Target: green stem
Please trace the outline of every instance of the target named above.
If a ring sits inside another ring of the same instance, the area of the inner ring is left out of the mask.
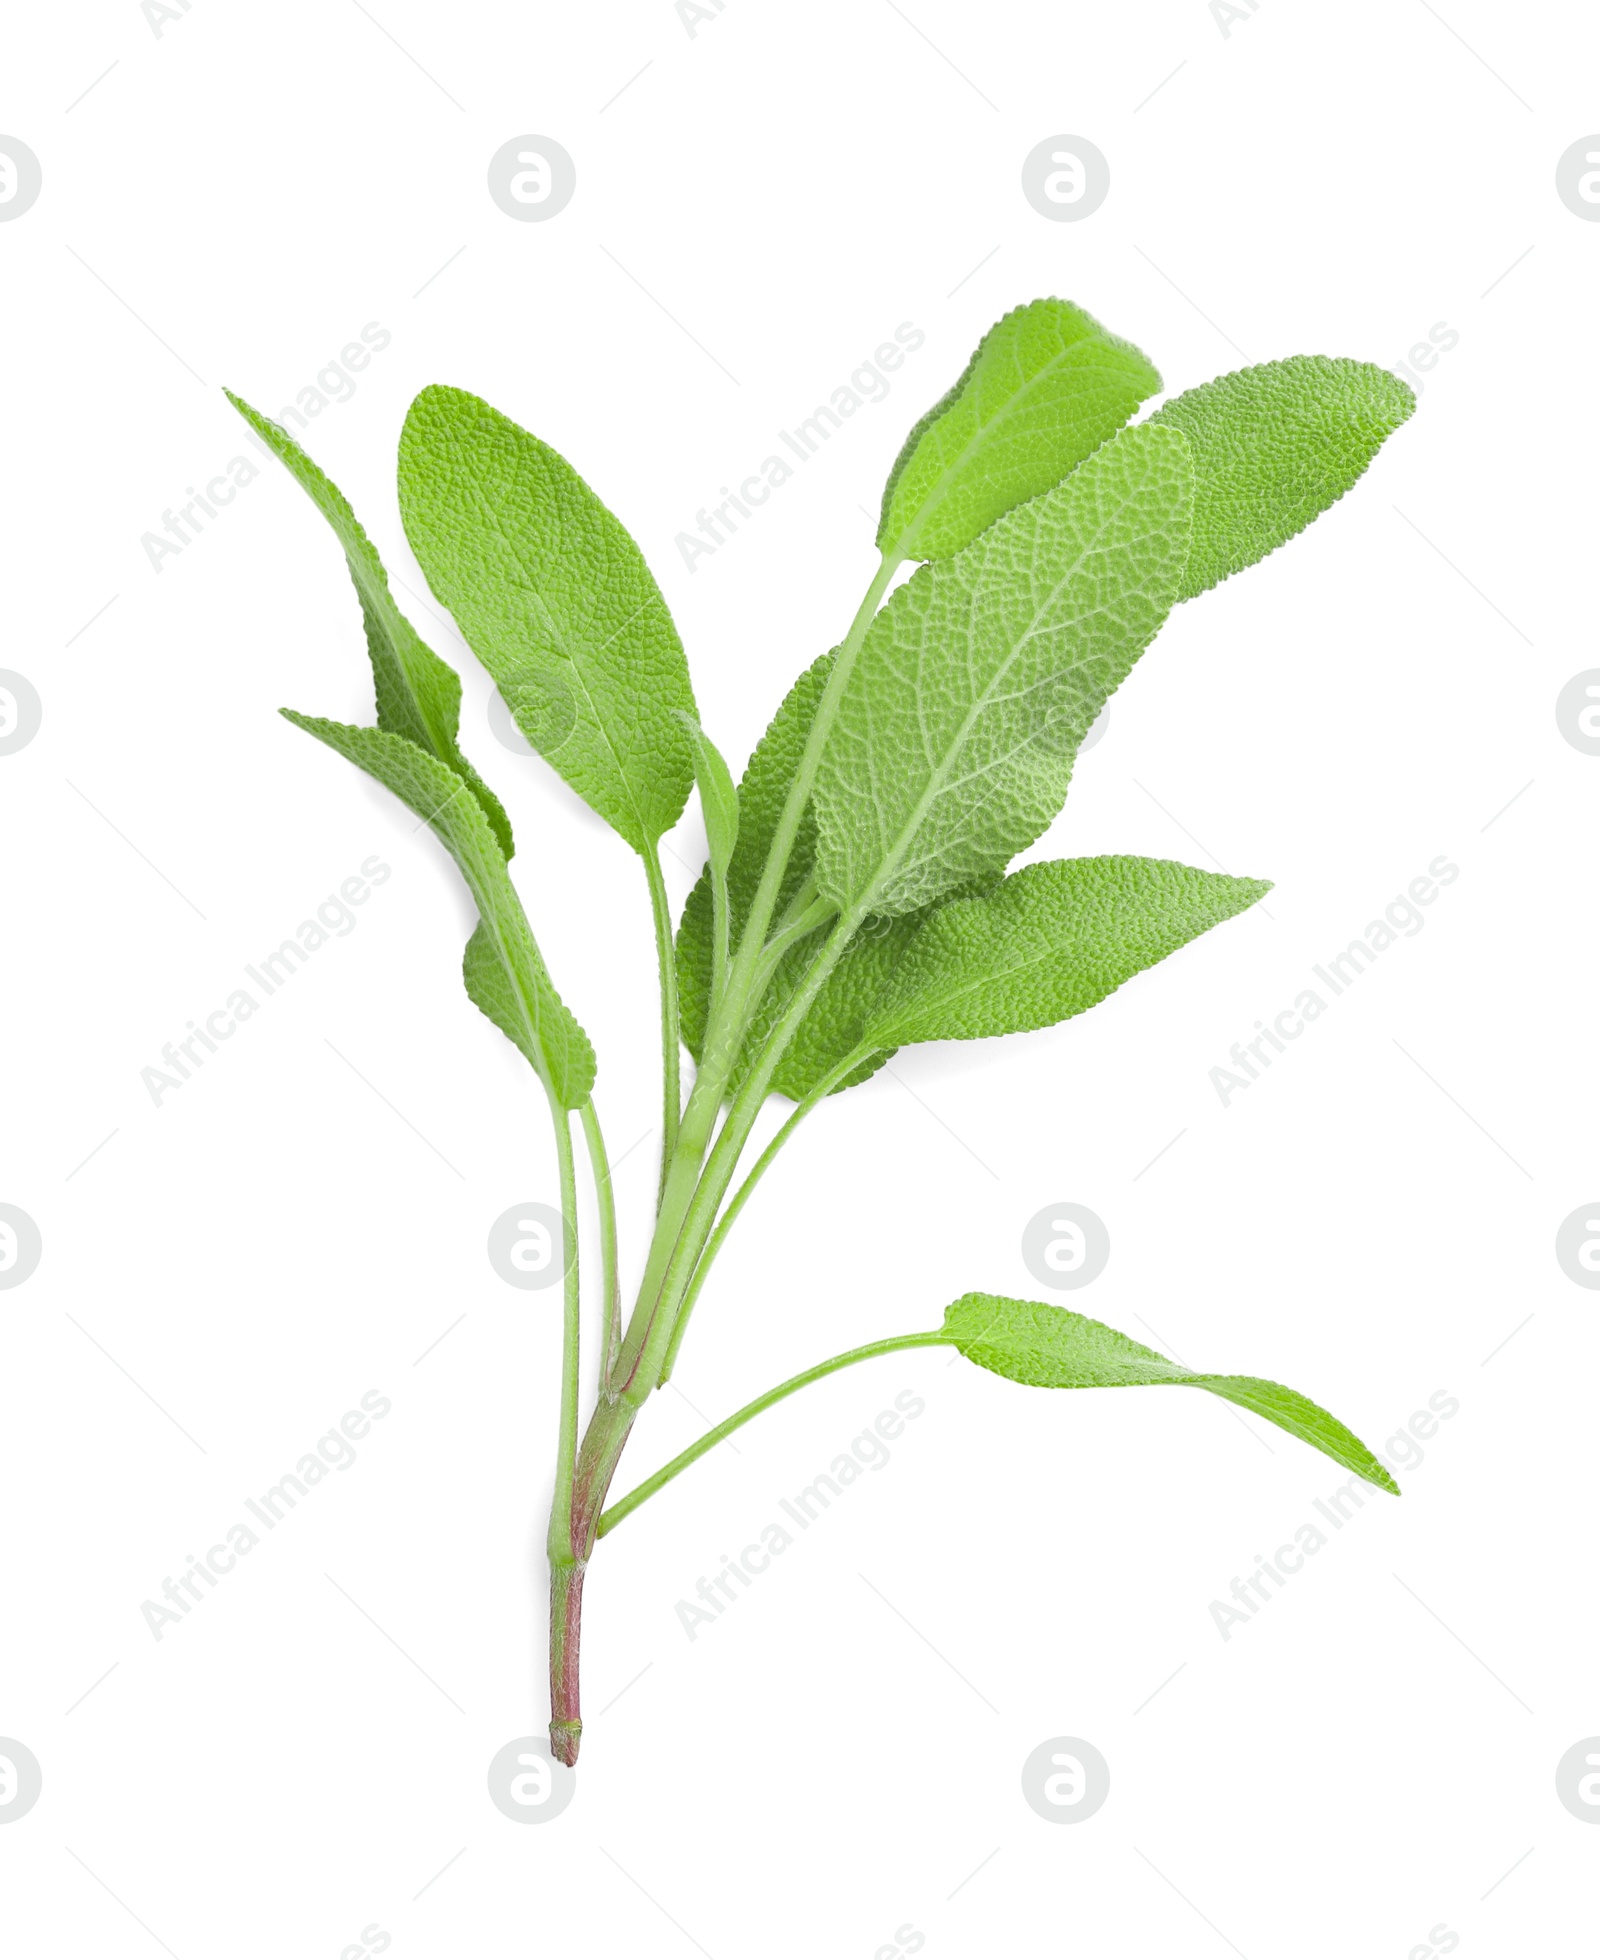
[[[766,983],[767,932],[837,708],[870,624],[901,559],[884,555],[835,659],[784,805],[752,908],[702,1049],[702,1062],[685,1109],[679,1085],[679,1021],[671,918],[656,852],[646,854],[661,983],[664,1123],[657,1215],[639,1293],[607,1384],[578,1451],[576,1475],[565,1437],[551,1524],[551,1743],[560,1761],[575,1762],[580,1738],[578,1654],[583,1572],[601,1522],[604,1499],[638,1409],[657,1384],[681,1301],[775,1070],[804,1014],[859,923],[859,913],[840,920],[814,961],[800,990],[764,1046],[752,1081],[747,1082],[719,1135],[709,1166],[705,1159],[745,1032]],[[571,1392],[562,1405],[576,1423],[575,1357]],[[569,1313],[576,1348],[576,1307]],[[563,1133],[570,1161],[570,1132]]]
[[[769,1090],[773,1074],[819,992],[861,922],[859,909],[841,916],[766,1041],[742,1085],[682,1215],[682,1222],[661,1264],[658,1288],[650,1296],[651,1310],[642,1329],[637,1355],[630,1373],[629,1393],[638,1403],[658,1384],[681,1304],[743,1150]]]
[[[781,936],[789,925],[814,903],[818,895],[814,869],[808,873],[788,901],[779,917],[773,933],[774,938]]]
[[[743,999],[765,946],[767,934],[801,822],[813,788],[824,747],[865,636],[902,558],[885,554],[880,563],[833,662],[775,831],[762,876],[745,924],[728,991],[743,1013]]]
[[[792,905],[768,942],[756,966],[750,1001],[752,1016],[759,1007],[767,986],[788,951],[836,915],[837,907],[820,896],[811,895],[799,909]]]
[[[569,1114],[553,1108],[559,1169],[563,1231],[563,1332],[560,1409],[555,1486],[551,1510],[548,1549],[552,1565],[571,1560],[572,1497],[578,1438],[580,1309],[576,1175]]]
[[[662,1369],[662,1386],[669,1380],[691,1316],[711,1266],[743,1208],[772,1162],[806,1116],[856,1067],[867,1059],[867,1051],[854,1051],[841,1062],[798,1103],[763,1152],[720,1217],[701,1256],[680,1309]]]
[[[555,1482],[547,1543],[550,1578],[549,1666],[552,1709],[551,1746],[559,1761],[575,1761],[582,1723],[578,1718],[578,1650],[584,1560],[576,1550],[573,1509],[578,1449],[579,1372],[581,1309],[578,1254],[576,1174],[569,1113],[553,1108],[559,1164],[564,1251],[562,1379]]]
[[[579,1672],[582,1594],[586,1565],[582,1561],[551,1565],[549,1656],[551,1707],[550,1731],[552,1752],[557,1760],[570,1766],[576,1763],[582,1734]]]
[[[549,1657],[552,1749],[558,1760],[571,1766],[577,1760],[581,1739],[580,1657],[583,1584],[605,1496],[633,1422],[634,1411],[608,1390],[593,1413],[581,1446],[573,1485],[569,1541],[563,1556],[551,1558]]]
[[[654,1386],[654,1380],[641,1378],[641,1361],[657,1318],[661,1286],[697,1190],[701,1166],[720,1104],[720,1094],[708,1072],[701,1070],[685,1111],[677,1148],[669,1165],[635,1306],[623,1336],[613,1377],[614,1389],[637,1410]]]
[[[670,905],[661,871],[657,849],[653,846],[644,857],[657,950],[661,1008],[663,1099],[663,1135],[658,1192],[658,1207],[664,1193],[669,1166],[676,1149],[682,1112],[679,1051],[680,1041],[675,949]]]
[[[951,1344],[942,1331],[885,1338],[826,1360],[778,1385],[719,1424],[604,1512],[599,1521],[598,1535],[602,1537],[663,1486],[754,1417],[801,1388],[853,1364],[885,1354],[914,1348]]]
[[[715,863],[711,867],[712,905],[712,965],[707,1011],[708,1024],[714,1022],[719,1012],[727,981],[730,956],[730,933],[731,911],[726,872]]]
[[[579,1110],[595,1181],[600,1223],[602,1270],[602,1319],[599,1370],[599,1387],[602,1394],[609,1383],[620,1335],[620,1289],[616,1214],[611,1171],[598,1117],[591,1098]]]
[[[623,1338],[618,1367],[619,1391],[636,1409],[653,1389],[671,1332],[675,1301],[663,1313],[663,1292],[701,1196],[701,1170],[744,1033],[760,995],[756,984],[766,955],[766,934],[838,703],[870,624],[902,558],[884,555],[836,656],[781,814],[758,889],[729,972],[718,1014],[707,1030],[700,1066],[678,1131],[676,1150],[665,1150],[656,1225],[634,1310]],[[713,1216],[733,1170],[723,1154],[720,1182],[711,1200]],[[712,1221],[697,1226],[689,1266],[691,1272]],[[842,941],[826,965],[828,971],[842,949]],[[785,1046],[794,1031],[786,1019]]]

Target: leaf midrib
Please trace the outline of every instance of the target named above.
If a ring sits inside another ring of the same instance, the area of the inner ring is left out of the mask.
[[[1101,541],[1115,518],[1138,496],[1141,485],[1127,490],[1102,521],[1035,613],[1027,629],[1014,640],[1002,666],[995,671],[988,685],[973,703],[938,768],[890,851],[886,852],[878,874],[854,909],[856,919],[866,916],[891,876],[902,868],[901,856],[907,849],[938,797],[946,790],[945,778],[958,752],[963,747],[980,712],[989,706],[991,693],[1015,663],[1023,646],[1040,630],[1040,623],[1088,558],[1101,547]],[[976,608],[983,581],[975,582],[969,598],[969,616]],[[1060,670],[1063,675],[1084,664],[1081,659]],[[967,645],[973,645],[970,619]],[[869,744],[869,761],[876,748]],[[1096,607],[1085,618],[1104,608]],[[921,714],[921,696],[917,708]]]
[[[550,627],[552,636],[576,678],[592,727],[597,731],[613,765],[641,837],[648,839],[652,844],[659,841],[639,806],[631,777],[612,740],[606,718],[600,714],[583,669],[572,650],[567,629],[554,615],[514,539],[501,522],[500,515],[475,484],[468,480],[467,487],[489,519],[490,527],[500,536],[517,566],[527,592]],[[594,651],[600,653],[649,605],[648,599]]]
[[[917,1013],[951,1006],[984,988],[1015,977],[1032,969],[1069,957],[1066,949],[1048,948],[1038,954],[1014,961],[1002,968],[992,968],[975,978],[915,997]],[[891,1020],[887,1028],[877,1023],[872,1030],[880,1043],[892,1039],[899,1023]],[[909,1009],[901,1014],[900,1019],[914,1018]]]

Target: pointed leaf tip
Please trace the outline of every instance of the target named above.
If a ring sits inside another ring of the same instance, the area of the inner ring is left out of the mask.
[[[424,643],[394,600],[381,557],[341,491],[287,431],[230,391],[223,391],[262,445],[280,460],[328,523],[342,548],[361,610],[373,678],[379,730],[405,738],[447,766],[468,786],[488,821],[505,858],[515,852],[510,823],[501,803],[459,750],[460,676]]]
[[[1100,1322],[1051,1304],[974,1292],[964,1295],[947,1308],[942,1332],[973,1363],[1022,1385],[1057,1388],[1179,1385],[1200,1388],[1250,1411],[1300,1439],[1365,1480],[1397,1496],[1400,1489],[1388,1469],[1365,1444],[1331,1414],[1296,1391],[1260,1378],[1195,1373]]]
[[[1386,439],[1413,413],[1416,398],[1406,383],[1388,369],[1346,358],[1300,356],[1234,371],[1180,394],[1156,411],[1149,423],[1183,429],[1194,451],[1195,496],[1192,544],[1179,599],[1190,599],[1276,550],[1339,500],[1359,479]]]

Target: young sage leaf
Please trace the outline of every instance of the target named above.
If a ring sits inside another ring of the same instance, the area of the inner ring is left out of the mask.
[[[859,1045],[882,1049],[926,1041],[990,1037],[1051,1026],[1095,1005],[1133,975],[1161,960],[1202,932],[1250,907],[1271,888],[1267,882],[1218,875],[1169,861],[1121,856],[1035,863],[1008,877],[989,894],[944,904],[922,925],[895,963],[861,1020]]]
[[[431,827],[457,864],[479,910],[480,920],[469,942],[463,969],[467,990],[476,1005],[518,1045],[560,1108],[577,1109],[589,1099],[595,1076],[595,1057],[587,1037],[556,992],[512,887],[506,862],[483,812],[460,778],[435,758],[401,736],[283,710],[285,717],[386,786]]]
[[[629,533],[561,455],[476,396],[454,387],[432,386],[419,393],[406,418],[400,442],[399,493],[405,531],[429,583],[500,690],[521,731],[572,788],[636,850],[647,857],[683,811],[693,780],[691,744],[674,711],[696,712],[683,647],[659,589]]]
[[[960,550],[1010,509],[1054,486],[1124,424],[1139,404],[1162,387],[1159,373],[1136,347],[1110,334],[1083,310],[1061,299],[1043,298],[1011,311],[985,335],[955,386],[912,428],[886,483],[877,540],[881,552],[899,559],[938,559]]]
[[[1260,1378],[1194,1373],[1101,1323],[1053,1305],[972,1292],[947,1307],[942,1333],[968,1360],[1007,1379],[1029,1386],[1064,1388],[1178,1385],[1197,1387],[1248,1410],[1302,1440],[1381,1489],[1398,1495],[1398,1487],[1388,1470],[1360,1440],[1336,1418],[1294,1390]]]
[[[725,880],[738,838],[740,818],[739,799],[726,761],[692,715],[679,713],[693,743],[693,763],[707,834],[709,860],[713,877]]]
[[[1411,388],[1387,369],[1355,360],[1305,355],[1229,373],[1175,397],[1151,416],[1151,424],[1181,429],[1191,442],[1195,476],[1193,543],[1179,598],[1190,599],[1277,549],[1343,496],[1363,473],[1386,438],[1408,418],[1416,404]]]
[[[329,523],[342,546],[362,610],[375,686],[378,728],[407,739],[439,759],[466,782],[486,815],[507,859],[514,853],[511,829],[503,806],[461,754],[458,743],[461,686],[458,674],[420,639],[394,601],[381,559],[344,496],[306,452],[280,427],[231,392],[224,391],[236,410],[293,475]]]
[[[1192,478],[1187,440],[1176,430],[1145,425],[1118,434],[1055,488],[1010,512],[954,557],[922,568],[892,596],[869,628],[821,758],[815,787],[817,886],[844,914],[892,916],[918,909],[962,884],[996,870],[1042,833],[1061,809],[1077,747],[1101,708],[1158,630],[1177,593],[1188,553]]]

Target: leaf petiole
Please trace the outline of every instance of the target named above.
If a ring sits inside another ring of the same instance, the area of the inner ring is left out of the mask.
[[[616,1214],[611,1171],[596,1110],[591,1098],[583,1104],[580,1113],[595,1183],[600,1223],[602,1271],[602,1321],[599,1368],[599,1392],[603,1395],[608,1388],[620,1338],[620,1283],[618,1267]]]
[[[771,972],[790,948],[832,918],[838,909],[832,902],[811,890],[805,896],[806,901],[802,906],[798,901],[788,909],[763,951],[761,964],[758,968],[758,988],[762,977],[769,978]],[[759,1006],[759,991],[755,1004]]]
[[[784,1382],[748,1404],[707,1433],[602,1514],[596,1536],[604,1536],[650,1496],[750,1420],[798,1390],[848,1366],[889,1353],[920,1347],[952,1345],[951,1337],[941,1330],[885,1338],[828,1359]]]
[[[898,554],[884,554],[835,658],[786,797],[744,929],[723,1002],[723,1014],[715,1033],[726,1037],[730,1008],[736,1025],[741,1027],[756,1003],[752,985],[766,948],[767,934],[837,708],[861,646],[892,579],[903,561]],[[706,1053],[713,1053],[713,1031],[708,1031]],[[730,1060],[737,1052],[737,1040],[728,1051]]]
[[[657,1260],[661,1234],[652,1248],[651,1278],[655,1281],[630,1380],[647,1390],[658,1384],[682,1302],[744,1148],[771,1085],[772,1076],[820,990],[860,924],[861,912],[853,910],[837,921],[743,1081],[677,1224],[671,1244]]]
[[[792,780],[717,1011],[709,1023],[688,1114],[687,1150],[663,1151],[658,1227],[640,1297],[651,1302],[641,1326],[637,1314],[624,1347],[631,1353],[629,1388],[657,1386],[677,1324],[683,1289],[695,1269],[774,1072],[809,1007],[861,921],[859,912],[839,920],[764,1046],[755,1069],[742,1088],[705,1162],[705,1155],[717,1111],[749,1025],[784,949],[835,915],[835,907],[818,897],[795,914],[792,902],[772,944],[767,933],[838,704],[868,630],[903,557],[896,551],[884,553],[834,660]],[[669,1223],[670,1243],[660,1228]]]
[[[663,1135],[658,1186],[658,1209],[665,1192],[667,1174],[676,1148],[682,1112],[679,1053],[679,1011],[673,926],[670,903],[661,871],[658,850],[654,846],[642,855],[649,887],[659,976],[662,1054]]]
[[[569,1113],[552,1104],[559,1171],[563,1230],[563,1325],[560,1408],[554,1495],[551,1512],[548,1549],[552,1565],[572,1562],[572,1500],[578,1441],[579,1389],[579,1353],[581,1330],[581,1298],[579,1277],[576,1174]]]
[[[678,1314],[661,1373],[662,1386],[669,1380],[693,1310],[714,1261],[743,1208],[773,1161],[807,1115],[874,1051],[860,1050],[851,1053],[821,1080],[793,1110],[762,1153],[722,1213],[702,1253]]]

